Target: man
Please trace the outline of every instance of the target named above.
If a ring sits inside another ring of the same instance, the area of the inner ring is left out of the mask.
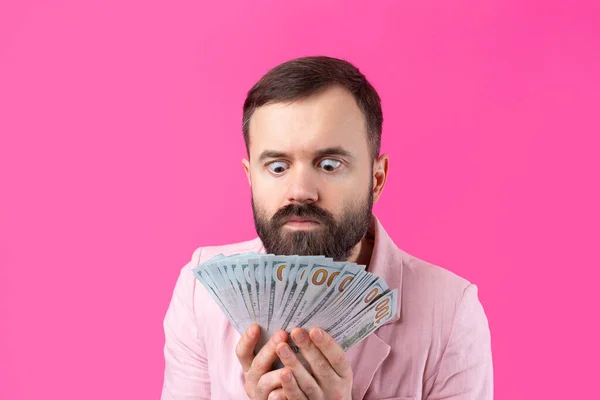
[[[166,366],[162,399],[406,399],[488,400],[493,398],[492,360],[488,322],[477,296],[477,287],[447,270],[416,258],[397,248],[377,218],[372,215],[372,206],[381,196],[388,172],[388,156],[379,154],[383,119],[379,96],[360,71],[346,61],[325,57],[308,57],[289,61],[272,69],[249,92],[243,109],[243,131],[248,157],[242,163],[251,188],[253,212],[258,238],[247,242],[221,246],[198,248],[181,271],[164,321]],[[398,288],[398,317],[389,321],[346,353],[327,333],[317,328],[307,332],[297,328],[289,332],[278,331],[258,353],[253,354],[261,329],[253,324],[241,337],[202,285],[196,281],[191,268],[219,253],[227,255],[248,252],[325,256],[366,265],[369,272],[381,276],[391,289]],[[306,369],[286,343],[290,335],[311,367]],[[270,370],[277,357],[285,365],[281,370]]]

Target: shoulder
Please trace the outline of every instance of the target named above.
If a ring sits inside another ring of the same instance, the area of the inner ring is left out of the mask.
[[[464,312],[465,302],[470,304],[477,303],[477,287],[465,278],[439,265],[420,259],[402,251],[401,319],[408,327],[421,335],[425,332],[429,334],[423,336],[429,343],[433,342],[433,351],[441,351],[447,342],[455,322]]]
[[[220,254],[227,255],[250,252],[257,252],[262,248],[260,240],[257,238],[255,239],[231,244],[207,246],[198,247],[192,252],[190,260],[181,268],[176,286],[176,290],[179,288],[186,288],[187,295],[188,299],[197,297],[197,291],[202,291],[201,284],[197,286],[197,281],[193,272],[193,268],[215,256]]]
[[[204,246],[196,248],[192,253],[191,258],[181,269],[175,286],[173,299],[177,298],[177,302],[172,301],[173,304],[178,304],[187,309],[198,320],[204,317],[221,318],[223,315],[205,287],[197,280],[193,272],[193,268],[219,254],[228,255],[250,252],[258,252],[262,247],[261,241],[257,238],[252,240],[230,244],[214,246]]]
[[[260,250],[262,246],[259,238],[231,244],[220,245],[204,246],[198,247],[193,251],[189,260],[180,270],[179,281],[184,280],[194,282],[193,268],[215,256],[220,254],[227,255],[231,255],[239,253],[252,252],[256,252]]]
[[[403,279],[402,289],[406,294],[408,298],[417,300],[422,304],[442,304],[451,308],[457,307],[463,297],[466,290],[472,285],[470,281],[446,268],[432,263],[416,257],[404,251],[400,250],[402,257],[402,263],[403,267],[402,271]]]
[[[261,247],[261,243],[259,237],[251,240],[231,244],[207,246],[198,247],[193,251],[190,263],[186,266],[190,269],[202,263],[219,254],[228,255],[250,252],[257,252]]]
[[[402,290],[407,296],[402,296],[409,302],[415,303],[421,310],[425,307],[444,311],[437,316],[446,316],[446,322],[454,321],[457,313],[463,312],[471,307],[481,306],[478,295],[479,289],[477,285],[466,278],[442,266],[420,259],[402,251],[403,267],[402,273],[403,277]]]
[[[484,309],[479,297],[479,289],[476,284],[443,267],[419,259],[404,253],[405,264],[403,271],[404,276],[403,289],[407,291],[401,308],[408,323],[414,331],[416,341],[420,340],[422,354],[426,354],[423,363],[425,381],[428,388],[440,373],[442,377],[450,377],[462,371],[470,371],[454,380],[471,379],[483,384],[491,370],[491,337],[489,323]]]
[[[452,332],[459,330],[453,335],[467,338],[471,336],[483,336],[488,329],[486,317],[478,297],[478,287],[467,279],[443,267],[402,252],[403,265],[402,274],[402,302],[401,317],[406,327],[418,334],[424,345],[433,363],[428,369],[437,367],[443,353],[448,346]]]

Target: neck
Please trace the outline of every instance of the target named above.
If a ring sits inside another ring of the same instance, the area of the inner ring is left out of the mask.
[[[353,248],[351,255],[346,261],[355,263],[361,265],[365,265],[368,269],[374,246],[372,242],[364,238]]]

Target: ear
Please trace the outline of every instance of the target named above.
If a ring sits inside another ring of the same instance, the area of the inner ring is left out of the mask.
[[[385,154],[380,156],[374,161],[373,170],[373,202],[376,203],[381,195],[387,179],[389,164],[389,157]]]
[[[248,180],[249,185],[251,186],[251,178],[250,167],[250,163],[248,159],[243,159],[242,162],[243,167]]]

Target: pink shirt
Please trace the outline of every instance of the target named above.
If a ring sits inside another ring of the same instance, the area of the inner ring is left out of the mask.
[[[353,399],[376,399],[401,400],[418,399],[487,400],[493,398],[493,374],[490,335],[487,318],[478,297],[476,286],[449,271],[416,258],[397,248],[378,220],[374,218],[373,227],[375,243],[369,271],[382,277],[391,289],[398,288],[398,318],[391,320],[347,352],[352,366],[354,379],[352,391]],[[231,245],[197,248],[189,262],[181,271],[164,320],[165,340],[165,369],[162,399],[246,399],[243,374],[234,350],[240,336],[200,282],[192,274],[191,268],[221,252],[225,255],[250,252],[265,253],[259,238],[250,241]]]

